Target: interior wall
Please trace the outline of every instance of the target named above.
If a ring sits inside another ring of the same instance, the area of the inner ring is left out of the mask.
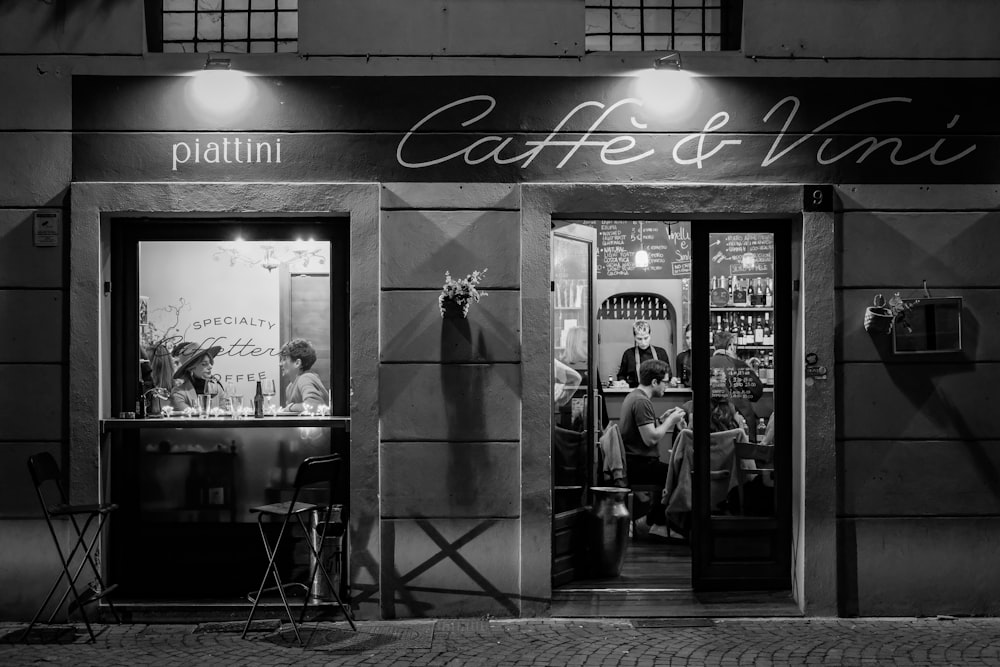
[[[1000,324],[1000,278],[992,249],[1000,242],[1000,197],[992,186],[933,186],[843,187],[844,213],[836,232],[842,258],[838,288],[839,325],[838,376],[839,517],[842,615],[932,616],[936,614],[1000,614],[1000,576],[995,567],[1000,511],[1000,432],[992,388],[1000,379],[1000,344],[993,333]],[[962,352],[958,354],[893,355],[889,335],[869,335],[862,326],[863,317],[875,294],[921,297],[924,279],[932,296],[963,296]]]

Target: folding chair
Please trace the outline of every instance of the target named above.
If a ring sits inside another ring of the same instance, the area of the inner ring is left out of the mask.
[[[47,623],[51,623],[69,595],[73,595],[66,612],[69,616],[78,608],[85,623],[92,642],[97,641],[84,606],[108,596],[118,585],[105,586],[99,570],[91,554],[102,534],[109,513],[117,509],[117,505],[108,503],[81,505],[70,505],[61,481],[58,465],[50,453],[45,452],[29,457],[28,466],[42,510],[62,564],[62,570],[22,636],[22,641],[26,639],[51,599],[63,578],[67,578],[68,586],[49,617]],[[66,557],[53,524],[53,518],[68,517],[76,535],[73,546]],[[77,590],[76,583],[88,562],[95,578],[82,594]],[[75,573],[71,573],[73,559],[82,548],[82,555]],[[86,537],[88,529],[96,518],[97,526],[88,542]],[[121,622],[112,602],[108,599],[108,605],[117,623]],[[78,516],[87,518],[81,528],[77,520]]]
[[[285,587],[297,586],[306,590],[298,622],[302,624],[309,602],[309,583],[292,582],[282,583],[275,560],[286,534],[290,533],[291,519],[295,518],[306,536],[313,558],[313,565],[308,582],[313,582],[318,570],[325,579],[336,603],[344,614],[353,630],[358,630],[349,610],[343,603],[317,548],[309,537],[309,528],[303,518],[311,511],[319,509],[323,510],[322,531],[317,544],[323,546],[333,507],[332,498],[328,498],[325,506],[297,501],[303,489],[323,485],[329,489],[331,495],[337,479],[342,459],[339,454],[309,457],[300,464],[296,474],[293,494],[290,501],[254,507],[249,510],[258,515],[258,526],[269,562],[256,594],[247,594],[253,605],[241,636],[245,638],[265,590],[277,590],[298,642],[302,646],[302,641],[285,593]],[[280,529],[273,546],[268,541],[264,523],[265,517],[283,517]],[[265,589],[268,579],[272,574],[276,587]]]

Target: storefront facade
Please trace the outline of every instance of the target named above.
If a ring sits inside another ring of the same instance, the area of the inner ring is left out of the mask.
[[[252,77],[249,101],[226,116],[205,114],[190,97],[190,76],[109,71],[72,77],[68,194],[65,212],[66,462],[73,495],[90,499],[102,493],[101,422],[121,410],[110,313],[114,230],[133,221],[293,224],[304,219],[347,229],[349,292],[341,318],[346,316],[350,474],[347,589],[359,618],[548,615],[552,598],[552,228],[559,220],[683,220],[748,224],[768,219],[788,231],[790,322],[786,345],[791,547],[789,586],[801,612],[808,615],[994,614],[998,582],[989,575],[996,434],[986,418],[995,347],[985,333],[996,314],[989,304],[997,283],[986,251],[995,232],[996,124],[979,103],[995,83],[989,76],[871,77],[840,72],[807,77],[784,65],[748,76],[742,64],[738,75],[674,72],[475,76],[374,76],[303,70]],[[919,297],[924,280],[936,296],[964,296],[964,341],[960,352],[914,357],[892,354],[891,339],[867,334],[861,320],[875,293]],[[485,296],[462,320],[441,317],[437,301],[445,271],[460,275],[486,267]],[[49,572],[36,572],[22,588],[22,613]]]

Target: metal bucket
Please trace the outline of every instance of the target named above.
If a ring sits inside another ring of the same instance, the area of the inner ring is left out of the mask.
[[[341,518],[343,505],[332,505],[328,521],[324,523],[325,509],[315,509],[310,514],[310,539],[338,593],[341,586],[342,574],[341,564],[342,560],[343,540],[345,529]],[[310,602],[321,602],[334,601],[330,585],[316,564],[316,557],[310,550],[310,572],[315,571],[310,587]]]

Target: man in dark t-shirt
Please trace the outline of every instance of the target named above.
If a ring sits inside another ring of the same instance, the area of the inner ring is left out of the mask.
[[[684,413],[681,408],[672,408],[658,417],[651,398],[662,396],[667,386],[669,367],[665,361],[653,359],[642,362],[639,368],[639,386],[627,395],[622,405],[619,426],[626,454],[628,482],[656,485],[657,489],[654,493],[650,508],[645,520],[636,521],[640,528],[648,528],[650,536],[670,537],[661,498],[669,466],[659,459],[659,443],[663,437],[678,427],[685,428]]]

